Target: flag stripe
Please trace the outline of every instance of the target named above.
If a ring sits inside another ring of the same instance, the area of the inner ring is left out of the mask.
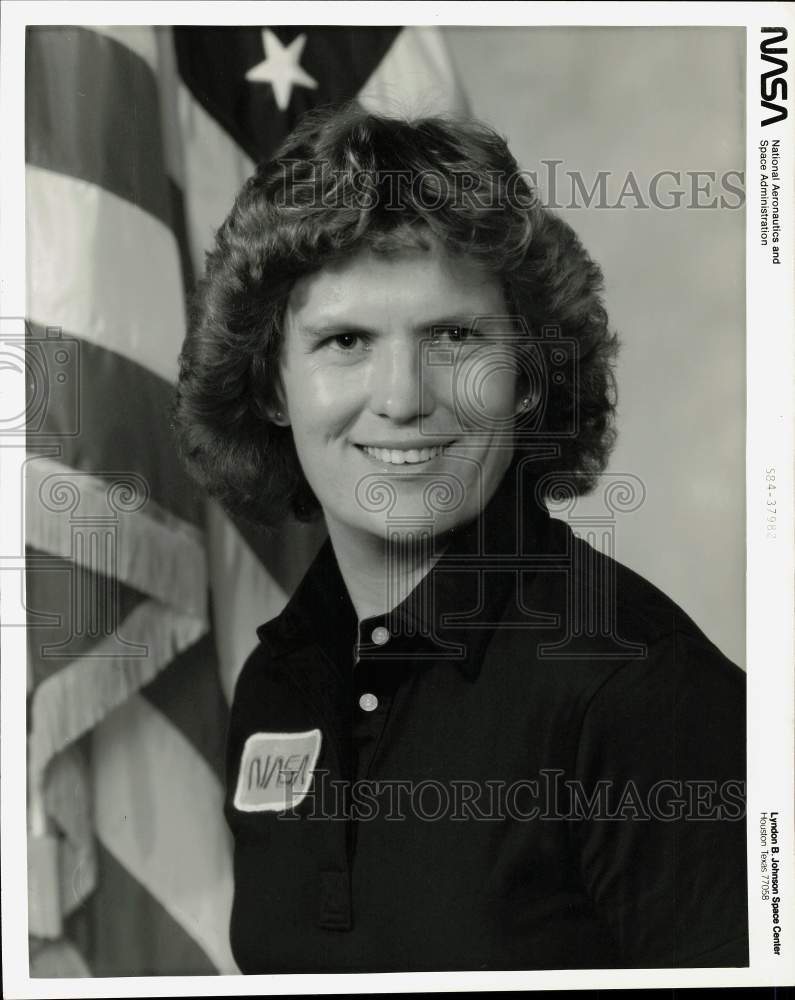
[[[93,620],[122,622],[147,599],[145,595],[118,582],[112,590],[105,585],[105,579],[85,568],[77,568],[70,559],[45,553],[30,546],[27,553],[26,576],[26,607],[28,611],[28,661],[33,683],[37,685],[51,676],[58,674],[68,660],[86,655],[97,643],[88,621],[76,621],[72,612],[73,588],[79,588],[85,594],[91,593],[94,599],[85,614]],[[63,655],[56,657],[59,645]],[[49,623],[41,618],[52,619]]]
[[[97,837],[200,946],[219,972],[229,974],[237,971],[228,940],[228,923],[231,910],[232,884],[230,837],[223,820],[223,784],[177,729],[144,699],[135,695],[96,727],[93,737],[95,801],[104,803],[96,818]],[[170,780],[163,780],[164,769]]]
[[[59,833],[57,841],[59,850],[59,894],[61,913],[70,913],[81,904],[96,885],[96,857],[90,796],[89,757],[87,740],[76,742],[51,762],[45,796],[47,814],[53,818]]]
[[[26,464],[26,538],[32,546],[50,554],[69,558],[76,564],[104,574],[159,600],[175,610],[202,620],[206,617],[206,589],[208,584],[203,540],[197,529],[175,518],[140,492],[146,485],[120,473],[115,482],[109,483],[91,474],[78,472],[48,457],[40,457]]]
[[[172,227],[177,243],[184,292],[189,293],[193,289],[195,280],[194,264],[191,257],[190,242],[186,214],[184,193],[177,181],[169,177],[168,182],[171,211]]]
[[[93,975],[84,958],[69,941],[60,940],[56,942],[32,942],[30,950],[30,978],[86,978]]]
[[[153,74],[159,74],[160,64],[158,43],[165,35],[169,36],[171,31],[170,27],[135,25],[92,25],[84,27],[87,30],[112,40],[135,53],[140,59],[148,65]]]
[[[184,173],[184,194],[192,261],[197,271],[203,267],[205,253],[212,244],[216,230],[224,221],[240,188],[254,170],[254,163],[229,137],[219,125],[193,97],[187,87],[180,82],[177,88],[177,115],[184,142],[185,153],[182,166]]]
[[[257,643],[256,629],[282,610],[326,536],[325,523],[303,524],[287,521],[280,525],[278,534],[259,529],[244,522],[234,523],[217,504],[210,504],[207,518],[209,574],[213,587],[213,601],[215,609],[215,632],[220,664],[221,682],[227,700],[231,703],[235,682],[244,662]]]
[[[176,728],[222,782],[225,774],[225,727],[222,723],[227,714],[227,705],[220,685],[217,656],[212,635],[206,634],[196,643],[181,652],[157,678],[141,690],[141,695]]]
[[[151,68],[135,52],[114,40],[86,29],[66,27],[33,27],[28,29],[26,61],[26,159],[30,164],[92,183],[152,214],[166,225],[171,225],[171,208],[165,176],[157,83]],[[107,141],[108,133],[113,136],[113,143]]]
[[[97,846],[98,886],[88,903],[66,920],[65,927],[67,935],[90,960],[91,974],[96,977],[159,975],[210,975],[218,973],[216,968],[199,945],[128,870],[100,842]]]
[[[173,232],[154,217],[97,186],[33,166],[28,166],[26,186],[28,226],[28,317],[43,326],[58,326],[141,364],[167,381],[176,382],[178,352],[186,325],[178,247]]]
[[[185,159],[181,134],[178,101],[179,84],[171,29],[154,29],[157,54],[161,128],[166,174],[170,191],[173,229],[179,246],[185,291],[190,291],[194,284],[194,266],[190,254],[189,230],[184,195],[185,173]],[[198,265],[203,264],[203,258],[199,258]]]
[[[46,396],[35,434],[28,437],[35,443],[47,443],[51,437],[59,442],[60,462],[75,469],[95,472],[98,478],[126,472],[138,474],[146,481],[151,499],[179,521],[198,526],[202,525],[204,499],[178,460],[174,441],[169,430],[174,393],[173,385],[126,357],[97,344],[75,337],[66,329],[57,340],[47,341],[45,330],[37,323],[31,323],[30,349],[36,351],[43,371],[45,362],[52,372],[57,370],[52,354],[65,346],[75,359],[65,373],[72,383],[58,385],[50,378],[45,385]],[[91,433],[91,429],[101,427],[112,424],[113,435]],[[152,435],[153,425],[161,430],[159,438]]]
[[[324,522],[311,526],[286,523],[280,527],[278,536],[272,532],[267,538],[269,546],[263,545],[260,554],[254,551],[218,504],[210,503],[207,524],[209,575],[213,585],[213,599],[216,639],[222,688],[230,704],[238,674],[248,656],[258,643],[256,628],[282,611],[289,594],[306,569],[325,535]],[[271,573],[271,563],[278,571]]]
[[[29,765],[35,783],[40,780],[46,766],[53,756],[91,728],[166,667],[176,654],[194,643],[206,630],[206,624],[191,616],[182,615],[154,601],[145,601],[137,606],[120,624],[116,633],[95,644],[89,652],[72,660],[38,686],[30,699],[31,736],[29,743]],[[127,645],[120,649],[119,636]]]
[[[327,534],[324,521],[320,518],[314,522],[302,523],[289,519],[279,525],[277,535],[272,528],[263,528],[242,519],[233,517],[232,521],[236,530],[248,547],[254,557],[266,567],[269,575],[285,594],[291,593],[299,583],[311,560],[317,552]]]

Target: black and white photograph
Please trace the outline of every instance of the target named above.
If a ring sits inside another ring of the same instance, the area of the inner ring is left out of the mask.
[[[10,997],[261,993],[785,985],[795,982],[793,902],[793,172],[788,93],[792,14],[781,4],[437,4],[10,3],[3,49],[2,419],[3,968]]]

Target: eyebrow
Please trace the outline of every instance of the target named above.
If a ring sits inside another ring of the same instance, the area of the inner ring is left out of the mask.
[[[309,339],[317,339],[321,337],[328,337],[348,333],[372,334],[374,330],[355,323],[349,323],[338,321],[334,322],[306,325],[308,326],[300,326],[299,331],[302,336]]]
[[[369,327],[355,322],[335,321],[325,322],[321,320],[319,323],[299,327],[299,332],[303,337],[314,340],[323,337],[332,337],[347,333],[353,333],[365,335],[371,335],[380,333],[377,327]],[[413,329],[416,334],[428,333],[436,327],[465,326],[472,323],[475,315],[466,316],[462,314],[455,314],[432,319],[416,325]]]

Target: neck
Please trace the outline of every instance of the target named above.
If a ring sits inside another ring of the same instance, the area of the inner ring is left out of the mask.
[[[411,542],[388,541],[375,535],[358,531],[338,522],[326,519],[329,535],[340,571],[359,620],[386,614],[403,601],[430,571],[438,560],[445,545],[436,544],[434,553],[430,535]]]

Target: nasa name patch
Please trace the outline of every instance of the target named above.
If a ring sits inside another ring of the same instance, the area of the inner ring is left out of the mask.
[[[321,731],[316,729],[305,732],[287,733],[262,732],[249,735],[243,749],[233,805],[239,810],[246,812],[290,810],[300,803],[308,791],[321,746]]]

